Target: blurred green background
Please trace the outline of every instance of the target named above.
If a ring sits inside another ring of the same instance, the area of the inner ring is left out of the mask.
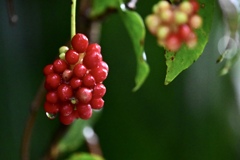
[[[157,46],[155,38],[147,32],[145,43],[145,48],[151,71],[146,81],[139,91],[133,92],[136,63],[135,57],[129,36],[118,14],[109,15],[102,23],[101,37],[100,42],[104,59],[109,65],[110,69],[109,76],[105,83],[107,92],[104,98],[105,106],[101,115],[94,128],[99,137],[104,157],[108,160],[204,160],[235,160],[240,159],[240,135],[240,123],[238,106],[233,83],[230,75],[219,77],[218,72],[221,66],[215,63],[219,55],[217,48],[218,41],[223,35],[224,28],[221,18],[221,13],[217,7],[209,42],[203,54],[200,59],[168,86],[163,85],[166,68],[163,49]],[[20,158],[21,139],[27,118],[29,114],[29,107],[43,79],[42,69],[47,64],[51,63],[58,53],[58,48],[68,41],[70,34],[70,1],[13,1],[15,11],[18,16],[18,21],[14,25],[9,23],[7,6],[7,1],[0,1],[1,8],[0,13],[0,45],[1,51],[0,55],[1,65],[0,69],[1,101],[0,114],[1,112],[0,131],[0,159],[16,160]],[[48,121],[42,107],[37,116],[30,148],[31,159],[40,159],[47,150],[56,130],[59,126],[58,120]],[[146,1],[140,0],[137,6],[137,10],[143,18],[151,12],[151,8],[157,1]]]

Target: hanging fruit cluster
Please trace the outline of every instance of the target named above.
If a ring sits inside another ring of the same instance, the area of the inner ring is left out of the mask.
[[[73,37],[71,41],[72,49],[67,48],[69,47],[64,46],[59,49],[60,54],[58,59],[56,59],[53,63],[46,66],[43,71],[45,76],[45,87],[47,91],[45,105],[44,103],[44,108],[48,117],[53,119],[59,112],[59,118],[62,123],[66,125],[71,124],[74,120],[79,118],[84,119],[89,119],[92,115],[92,110],[98,110],[102,108],[104,104],[104,100],[101,98],[106,94],[106,89],[103,82],[107,77],[109,69],[107,63],[103,61],[101,53],[101,48],[97,43],[89,44],[88,40],[86,36],[78,33]]]
[[[197,36],[194,30],[199,29],[202,24],[202,18],[198,14],[199,4],[196,0],[184,1],[177,5],[170,4],[168,1],[163,0],[159,2],[153,6],[153,14],[146,16],[146,24],[150,32],[157,37],[158,43],[159,45],[164,47],[168,50],[175,52],[179,50],[183,43],[189,48],[194,48],[197,43]]]

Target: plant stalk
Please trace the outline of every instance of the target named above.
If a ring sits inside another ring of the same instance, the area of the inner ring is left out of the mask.
[[[72,0],[71,3],[71,40],[72,38],[76,33],[76,6],[77,0]]]

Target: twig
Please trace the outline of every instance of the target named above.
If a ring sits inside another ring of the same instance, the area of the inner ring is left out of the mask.
[[[98,138],[97,134],[94,131],[91,127],[87,126],[83,129],[83,135],[86,141],[86,143],[88,147],[90,153],[93,154],[97,155],[102,156],[102,152]]]
[[[18,20],[18,16],[15,12],[14,5],[13,6],[13,1],[11,0],[7,0],[7,4],[8,16],[10,24],[16,24]]]
[[[44,98],[46,92],[44,88],[44,83],[43,81],[39,88],[35,97],[30,107],[30,114],[26,123],[26,124],[23,136],[21,150],[21,154],[22,160],[29,160],[29,148],[32,132],[33,127],[35,122],[36,116],[39,109]]]

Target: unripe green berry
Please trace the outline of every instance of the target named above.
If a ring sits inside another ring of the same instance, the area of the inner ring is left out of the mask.
[[[159,12],[159,8],[157,4],[155,4],[152,8],[152,12],[154,13],[158,13]]]
[[[157,31],[157,38],[160,39],[165,39],[170,32],[170,28],[166,26],[160,26]]]
[[[165,10],[160,12],[160,15],[159,15],[162,21],[168,23],[172,21],[173,17],[173,11],[171,9],[167,9]]]
[[[59,56],[60,59],[65,60],[65,53],[60,53]]]
[[[193,7],[189,1],[186,1],[182,2],[179,6],[180,11],[181,11],[187,14],[188,15],[190,15],[193,11]]]
[[[190,17],[189,24],[191,28],[196,29],[200,28],[202,25],[202,18],[198,15],[194,15]]]
[[[61,46],[59,49],[59,53],[62,54],[60,53],[65,53],[70,49],[66,46]]]
[[[158,6],[159,11],[161,11],[161,12],[165,10],[170,9],[170,7],[171,7],[169,2],[164,0],[165,1],[162,1],[158,2],[157,6]]]
[[[188,18],[187,14],[181,11],[175,11],[174,14],[174,19],[176,24],[179,25],[187,23],[188,19]]]
[[[160,22],[160,20],[157,15],[153,14],[149,15],[148,15],[145,20],[147,26],[149,30],[152,34],[156,34],[158,26],[159,26]]]

